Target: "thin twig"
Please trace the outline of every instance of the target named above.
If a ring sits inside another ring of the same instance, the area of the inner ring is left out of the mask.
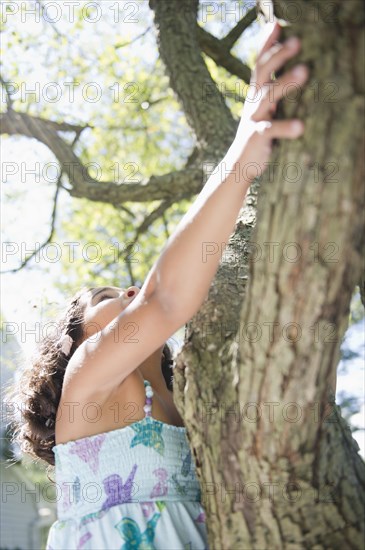
[[[131,41],[121,44],[119,44],[115,45],[115,49],[119,49],[130,45],[141,38],[145,35],[150,31],[152,27],[151,26],[149,27],[139,35],[138,35],[131,40]]]
[[[9,91],[9,83],[3,79],[2,75],[0,73],[0,82],[3,87],[4,87],[6,95],[6,101],[8,110],[11,110],[13,107],[13,101],[11,97],[11,95]]]
[[[51,218],[51,229],[48,238],[38,247],[31,253],[31,255],[24,259],[18,267],[16,268],[3,271],[0,272],[1,274],[10,273],[14,273],[18,272],[26,266],[32,258],[38,254],[46,245],[50,243],[53,238],[55,230],[55,226],[57,207],[57,203],[60,187],[61,189],[61,179],[64,172],[61,171],[57,181],[56,187],[56,191],[54,197],[52,213]]]
[[[45,23],[49,23],[59,38],[66,36],[60,32],[57,28],[54,22],[44,19],[43,14],[43,10],[44,8],[41,0],[36,0],[36,4],[40,6],[40,9],[42,18]]]

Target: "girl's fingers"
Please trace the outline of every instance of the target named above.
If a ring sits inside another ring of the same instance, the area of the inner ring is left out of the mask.
[[[278,100],[282,98],[288,89],[288,85],[301,85],[307,80],[309,72],[307,66],[301,65],[286,73],[276,81],[272,82],[271,75],[299,52],[301,45],[300,40],[296,37],[292,37],[283,44],[277,42],[282,29],[276,20],[274,25],[268,30],[269,34],[258,56],[251,83],[254,90],[254,97],[259,93],[262,86],[265,93],[262,99],[258,99],[259,103],[258,109],[251,118],[257,135],[263,137],[269,141],[273,139],[296,139],[304,133],[304,123],[299,120],[277,120],[271,121],[267,120],[275,111]]]
[[[286,73],[276,81],[265,85],[265,94],[260,101],[260,103],[255,113],[252,118],[257,121],[267,118],[267,116],[275,112],[277,102],[284,97],[291,91],[297,93],[300,88],[306,81],[309,75],[309,70],[307,66],[303,64],[298,65],[292,70]]]
[[[281,68],[284,64],[286,62],[297,54],[300,50],[301,44],[299,39],[293,36],[287,40],[284,44],[278,44],[274,46],[268,51],[258,60],[256,70],[256,83],[261,86],[272,80],[271,77],[272,73]]]
[[[281,27],[277,21],[276,19],[273,23],[268,23],[267,25],[269,34],[265,42],[258,55],[257,60],[259,60],[275,43],[278,39],[280,35],[281,29]],[[269,28],[272,27],[272,29]]]
[[[261,121],[256,124],[256,130],[258,134],[270,140],[275,138],[280,139],[296,139],[304,133],[304,123],[300,120],[295,119],[293,120],[281,120],[269,122],[270,121]]]

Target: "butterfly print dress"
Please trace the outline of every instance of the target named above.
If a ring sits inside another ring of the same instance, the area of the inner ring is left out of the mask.
[[[58,519],[52,525],[48,534],[46,550],[153,550],[208,550],[204,510],[201,503],[201,494],[186,434],[186,428],[173,426],[157,420],[146,413],[143,419],[122,428],[56,445],[52,448],[55,458],[57,513]],[[151,384],[145,379],[145,390],[151,395]],[[146,396],[146,403],[151,401]]]

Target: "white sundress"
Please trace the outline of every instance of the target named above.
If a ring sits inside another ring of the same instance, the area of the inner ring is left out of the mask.
[[[201,494],[186,434],[186,428],[170,425],[152,418],[147,411],[144,418],[125,427],[59,444],[54,446],[57,508],[57,521],[53,523],[48,534],[46,550],[150,550],[154,549],[169,550],[208,550],[205,514],[200,500]],[[153,394],[149,381],[144,380],[146,393]],[[146,404],[151,403],[151,398],[146,396]]]

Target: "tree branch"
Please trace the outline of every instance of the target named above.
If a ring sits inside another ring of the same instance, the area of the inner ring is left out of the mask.
[[[245,30],[253,23],[257,17],[257,6],[248,11],[245,15],[237,24],[224,38],[220,40],[223,48],[230,51],[235,43],[240,37]]]
[[[236,123],[220,92],[212,78],[205,64],[199,47],[197,17],[198,0],[185,0],[183,11],[179,0],[150,0],[150,7],[154,11],[155,25],[157,30],[159,51],[170,79],[170,84],[180,100],[189,124],[195,133],[199,149],[205,151],[206,157],[219,151],[221,159],[231,144],[235,135]]]
[[[53,153],[60,164],[62,172],[67,175],[71,187],[66,189],[71,196],[78,198],[87,198],[92,201],[108,203],[115,205],[119,205],[126,201],[143,202],[173,198],[177,200],[189,197],[199,192],[203,183],[203,173],[201,168],[203,160],[199,155],[194,162],[184,169],[159,176],[154,175],[149,178],[138,178],[134,183],[118,183],[114,181],[99,181],[91,176],[88,169],[80,160],[73,151],[72,146],[68,144],[58,135],[58,131],[82,131],[85,127],[50,121],[24,113],[18,113],[12,110],[0,115],[1,133],[11,135],[21,135],[36,139],[46,145]],[[216,162],[220,161],[219,150],[216,154]]]
[[[251,76],[251,69],[230,53],[230,48],[225,47],[223,40],[220,40],[209,33],[197,24],[197,30],[199,45],[203,52],[206,54],[218,65],[225,68],[230,73],[237,76],[245,82],[249,83]]]
[[[48,128],[57,132],[75,132],[79,135],[85,128],[93,128],[88,124],[84,126],[65,122],[59,122],[19,112],[14,111],[10,113],[8,112],[0,114],[1,133],[10,135],[19,134],[28,137],[36,137],[31,134],[31,128],[36,124],[40,128]],[[6,83],[1,79],[2,84],[6,87]]]

